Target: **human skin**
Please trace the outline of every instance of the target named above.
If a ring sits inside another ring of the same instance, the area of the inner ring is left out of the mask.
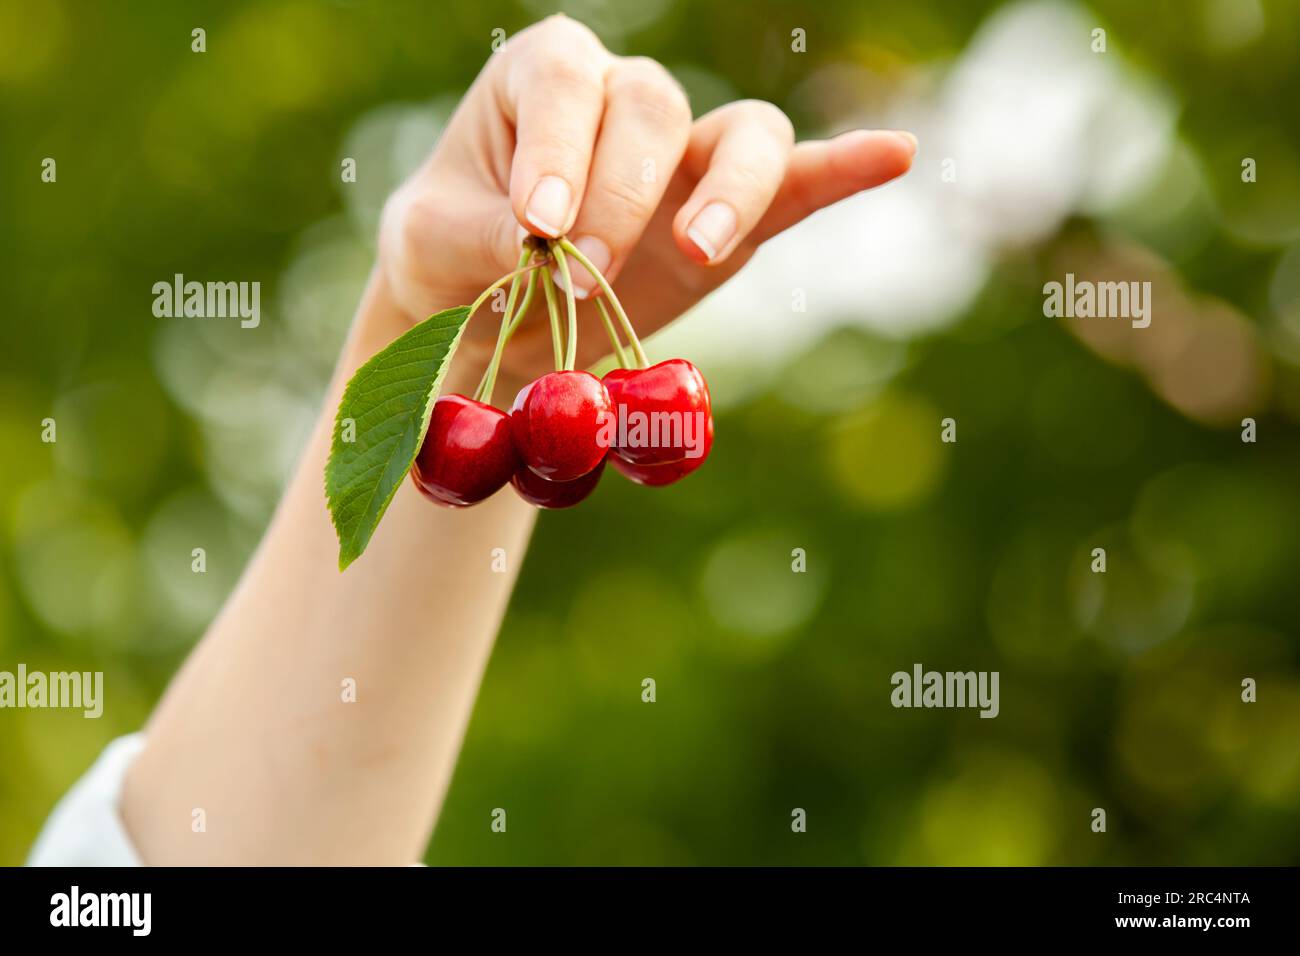
[[[451,777],[478,688],[531,534],[536,512],[507,488],[473,509],[436,508],[404,481],[363,556],[341,574],[322,483],[335,410],[347,380],[365,360],[430,313],[471,301],[487,284],[515,268],[524,231],[549,238],[567,233],[611,280],[643,335],[667,324],[741,268],[760,243],[826,206],[906,172],[916,143],[908,133],[860,130],[795,145],[790,121],[773,105],[742,100],[693,120],[685,95],[664,69],[651,60],[610,55],[585,26],[554,16],[519,33],[488,60],[429,159],[389,200],[383,217],[377,261],[309,443],[260,546],[222,610],[171,685],[146,727],[146,745],[125,778],[119,811],[143,861],[156,865],[287,865],[408,864],[422,857]],[[507,406],[521,385],[552,369],[550,327],[535,316],[520,326],[502,364],[495,404]],[[498,332],[489,311],[472,321],[442,391],[471,394]],[[579,368],[602,356],[605,340],[591,304],[580,305]],[[574,291],[586,293],[595,281],[574,262]],[[506,554],[506,573],[492,570],[497,547]],[[355,680],[356,702],[344,702],[343,685]],[[192,826],[198,808],[205,814],[203,833]]]

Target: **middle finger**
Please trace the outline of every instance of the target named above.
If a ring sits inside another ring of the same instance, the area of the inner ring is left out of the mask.
[[[654,213],[687,146],[691,127],[691,112],[685,93],[662,65],[645,58],[628,58],[617,61],[607,74],[605,110],[594,153],[588,187],[572,231],[575,244],[609,278],[616,274],[641,236]],[[575,296],[585,299],[596,285],[595,279],[577,262],[571,264]]]

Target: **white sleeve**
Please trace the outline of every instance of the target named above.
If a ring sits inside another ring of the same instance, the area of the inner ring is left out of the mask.
[[[125,773],[144,745],[144,734],[136,733],[116,739],[107,746],[96,762],[55,807],[37,839],[26,864],[30,866],[142,866],[141,861],[126,832],[118,812],[119,795]]]
[[[141,732],[116,739],[108,745],[95,763],[53,809],[27,859],[27,866],[143,866],[117,811],[122,783],[128,767],[144,747],[145,739]],[[425,866],[421,861],[409,866]]]

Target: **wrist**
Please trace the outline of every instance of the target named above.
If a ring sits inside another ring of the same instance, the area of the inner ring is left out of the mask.
[[[398,303],[382,267],[377,266],[371,274],[341,361],[341,382],[345,383],[362,364],[412,327],[417,322]],[[478,384],[490,355],[480,355],[473,342],[462,341],[440,387],[440,394],[456,393],[471,396]],[[518,390],[528,382],[504,368],[499,372],[494,392],[493,404],[508,409]],[[461,303],[448,301],[431,307],[430,313]],[[472,322],[488,321],[489,312],[473,317]]]

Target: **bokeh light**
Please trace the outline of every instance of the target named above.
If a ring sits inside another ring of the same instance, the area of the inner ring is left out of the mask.
[[[802,4],[796,24],[789,5],[580,0],[560,6],[592,24],[613,49],[659,58],[686,87],[697,114],[740,96],[774,100],[807,138],[862,125],[915,130],[921,147],[908,177],[824,211],[766,244],[737,278],[647,344],[652,357],[688,356],[708,373],[719,435],[709,464],[682,484],[654,493],[609,476],[582,509],[541,519],[488,670],[428,860],[448,864],[1114,864],[1300,863],[1300,659],[1294,596],[1300,534],[1300,135],[1287,107],[1299,89],[1300,16],[1290,3],[1242,0],[1147,5],[1059,0]],[[0,178],[7,295],[0,387],[0,668],[103,670],[110,704],[98,722],[60,711],[0,711],[0,864],[21,862],[49,809],[112,737],[138,729],[244,570],[307,437],[373,260],[384,199],[434,148],[462,94],[492,53],[493,29],[514,33],[555,6],[538,2],[423,5],[201,2],[139,18],[113,5],[0,3],[0,96],[11,174]],[[1002,673],[1000,717],[890,707],[890,673],[914,665]],[[153,316],[150,289],[174,277],[261,282],[261,325]],[[1152,283],[1152,325],[1043,317],[1044,283],[1075,278]],[[511,841],[492,840],[481,809],[511,805]],[[193,25],[207,26],[209,52],[189,52]],[[1109,834],[1088,830],[1093,807],[1108,809]],[[58,158],[58,183],[40,182],[42,158]],[[808,833],[789,831],[794,807],[809,810]],[[807,29],[807,53],[789,51],[794,26]]]

